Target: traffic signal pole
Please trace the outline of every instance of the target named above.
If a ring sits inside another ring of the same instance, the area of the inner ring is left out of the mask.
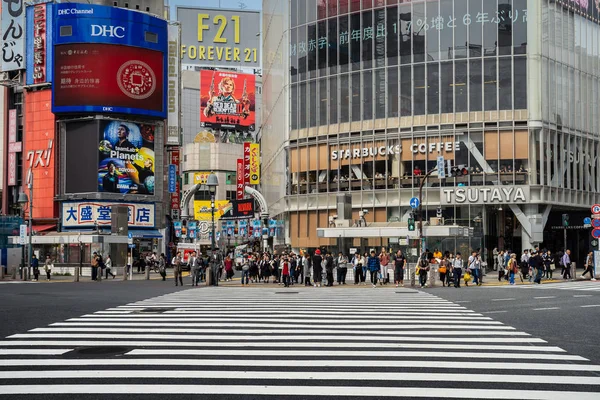
[[[423,218],[422,214],[423,194],[423,187],[425,183],[430,176],[433,172],[437,171],[437,167],[429,171],[421,180],[419,187],[419,199],[418,214],[419,212],[418,219],[419,250],[418,255],[420,257],[425,249],[423,233]]]

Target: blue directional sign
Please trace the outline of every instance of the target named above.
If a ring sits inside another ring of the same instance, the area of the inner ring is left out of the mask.
[[[128,233],[128,239],[132,239],[133,238],[132,233]]]
[[[439,179],[443,179],[446,178],[445,164],[444,157],[442,156],[438,156],[437,159],[437,170]]]
[[[176,165],[172,164],[171,163],[168,167],[168,192],[171,193],[175,193],[176,191],[176,184],[177,178],[176,169]]]
[[[585,217],[583,221],[584,225],[590,225],[591,223],[592,222],[590,217]]]
[[[412,199],[411,197],[410,203],[409,203],[412,209],[415,209],[419,207],[420,203],[419,199],[417,197],[413,197]]]

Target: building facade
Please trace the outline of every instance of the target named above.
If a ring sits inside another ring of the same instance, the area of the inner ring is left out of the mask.
[[[265,29],[273,30],[264,43],[264,124],[270,128],[268,144],[263,144],[264,176],[274,178],[266,191],[273,208],[286,215],[290,242],[293,247],[340,246],[339,236],[346,237],[340,225],[395,228],[364,241],[358,238],[346,240],[343,247],[388,246],[411,234],[406,227],[412,211],[410,199],[417,196],[425,174],[436,167],[437,157],[468,168],[469,176],[441,179],[434,173],[424,182],[422,217],[426,224],[471,228],[458,236],[427,237],[427,247],[449,250],[508,248],[517,251],[540,243],[558,251],[562,245],[561,214],[569,212],[571,223],[566,244],[581,255],[589,249],[589,231],[580,226],[589,206],[597,201],[600,118],[597,112],[600,78],[598,2],[546,0],[315,1],[281,4],[265,1]],[[336,223],[338,193],[350,193],[353,211],[348,223]]]

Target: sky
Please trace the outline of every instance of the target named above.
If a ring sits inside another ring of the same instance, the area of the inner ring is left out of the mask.
[[[251,10],[262,10],[262,0],[166,0],[164,1],[170,5],[171,19],[176,19],[176,12],[175,10],[176,6],[190,6],[212,8],[240,9]]]

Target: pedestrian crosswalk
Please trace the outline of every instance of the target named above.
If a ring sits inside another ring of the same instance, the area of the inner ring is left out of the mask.
[[[600,291],[600,281],[565,281],[567,282],[545,284],[541,285],[535,285],[519,286],[519,288],[526,289],[549,290],[551,289],[560,290],[591,291]]]
[[[190,289],[96,312],[9,336],[0,342],[0,396],[63,395],[78,399],[109,395],[114,399],[133,394],[151,398],[167,398],[181,394],[204,398],[372,398],[537,399],[600,399],[600,366],[579,355],[571,354],[538,338],[431,294],[414,290],[369,290],[349,288],[342,290],[247,288],[220,288]]]

